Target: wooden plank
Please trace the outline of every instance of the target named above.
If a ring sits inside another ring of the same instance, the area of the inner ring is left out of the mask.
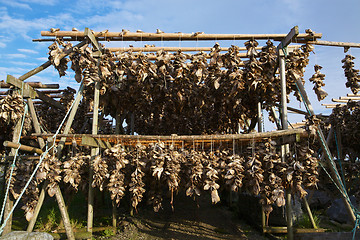
[[[82,138],[81,145],[86,146],[95,147],[99,147],[105,149],[105,148],[109,148],[107,144],[105,144],[102,140],[87,136],[83,136]]]
[[[28,82],[26,83],[30,85],[30,86],[34,88],[49,89],[57,89],[59,88],[59,84],[43,84],[40,82]],[[0,88],[9,88],[13,85],[11,85],[7,83],[2,80],[1,82],[0,80]]]
[[[214,48],[212,47],[151,47],[147,46],[143,47],[130,47],[114,48],[116,47],[105,48],[111,52],[125,52],[129,51],[136,52],[156,52],[162,50],[166,51],[167,52],[175,52],[179,51],[184,52],[191,52],[206,51],[210,51]],[[230,47],[220,47],[220,51],[228,51]],[[300,45],[289,45],[289,48],[299,48],[302,46]],[[241,51],[247,51],[246,47],[239,47],[238,50]],[[265,46],[261,46],[259,47],[255,47],[256,50],[261,50]]]
[[[47,181],[45,181],[42,188],[40,192],[39,198],[32,217],[29,222],[27,229],[28,232],[32,232],[32,231],[34,227],[39,213],[42,205],[45,198],[45,194],[47,183]],[[32,120],[35,132],[37,133],[41,133],[40,124],[39,124],[35,109],[31,98],[28,98],[27,100],[29,108],[30,113]],[[42,149],[45,147],[45,143],[43,138],[39,137],[38,140],[40,148]]]
[[[43,152],[41,149],[25,145],[9,141],[4,141],[3,144],[3,146],[15,149],[19,148],[19,150],[24,151],[40,154],[44,153]]]
[[[91,150],[90,166],[89,171],[89,182],[88,201],[88,205],[87,226],[87,231],[91,233],[92,233],[93,227],[93,219],[94,199],[94,190],[92,186],[93,178],[93,164],[92,164],[95,157],[99,154],[99,150],[101,150],[97,147],[93,147]],[[98,80],[95,84],[94,91],[93,115],[92,130],[92,134],[95,135],[98,133],[98,127],[99,105],[100,87],[100,83]],[[100,61],[98,61],[99,65]]]
[[[37,90],[32,88],[31,86],[26,83],[21,81],[10,75],[8,75],[7,78],[7,83],[8,83],[22,89],[24,96],[32,98],[39,98],[45,102],[53,106],[61,109],[64,110],[65,108],[64,106],[50,97],[40,91]]]
[[[290,31],[284,38],[285,39],[282,39],[280,44],[278,45],[278,49],[281,49],[287,47],[299,34],[299,30],[298,26],[294,26]]]
[[[288,34],[216,34],[194,33],[160,33],[162,34],[154,33],[126,32],[109,32],[105,33],[101,32],[93,32],[94,36],[96,37],[98,41],[108,40],[129,41],[185,41],[189,40],[193,41],[202,40],[253,40],[264,40],[271,39],[279,41],[283,40]],[[68,31],[58,31],[54,33],[47,31],[41,31],[41,36],[64,37],[72,37],[80,39],[85,36],[84,32]],[[323,37],[321,33],[315,33],[312,35],[305,33],[303,34],[298,34],[296,39],[307,39],[311,40]]]
[[[338,102],[342,103],[346,103],[350,100],[341,99],[338,99],[332,98],[332,102]]]
[[[65,135],[69,133],[74,119],[79,106],[80,100],[82,99],[84,86],[83,82],[81,82],[81,84],[79,88],[78,93],[75,99],[73,104],[74,104],[69,114],[68,119],[66,122],[63,132]],[[61,137],[60,141],[57,148],[57,157],[60,158],[65,144],[66,138],[67,137]]]
[[[33,102],[31,98],[28,98],[27,101],[29,108],[30,115],[32,120],[34,129],[36,133],[41,134],[40,124],[39,123],[34,106]],[[45,146],[45,143],[43,139],[44,138],[39,137],[38,140],[39,145],[42,150]]]
[[[340,97],[341,100],[360,100],[360,97]]]
[[[306,43],[314,45],[330,46],[339,47],[349,47],[358,48],[360,47],[360,43],[344,42],[325,41],[322,40],[310,41],[299,40],[298,43]]]
[[[103,51],[102,47],[101,46],[98,42],[96,38],[92,32],[89,28],[85,28],[84,35],[89,38],[89,39],[95,48],[100,51],[101,54]]]
[[[327,107],[325,108],[334,108],[338,106],[345,106],[346,104],[339,103],[335,104],[324,104],[326,103],[320,105]]]
[[[360,94],[347,94],[347,97],[360,97]]]
[[[308,137],[308,132],[304,129],[290,129],[286,130],[281,130],[266,132],[259,133],[239,134],[225,134],[201,135],[166,135],[168,136],[162,135],[117,135],[87,134],[58,134],[57,137],[66,137],[70,139],[79,138],[84,136],[88,136],[99,139],[118,140],[157,140],[164,141],[168,140],[183,141],[191,141],[222,140],[236,140],[240,141],[257,140],[267,138],[275,138],[287,135],[299,134],[304,137]],[[40,136],[47,137],[52,137],[54,134],[39,134],[33,133],[32,136],[36,137]]]

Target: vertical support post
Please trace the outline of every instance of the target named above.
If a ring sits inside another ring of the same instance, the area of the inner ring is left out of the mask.
[[[34,127],[35,133],[41,133],[40,125],[36,114],[35,108],[33,102],[31,98],[27,98],[27,101],[31,118],[32,118],[33,125]],[[43,149],[45,145],[44,139],[40,137],[37,138],[38,142],[41,149]]]
[[[32,232],[36,222],[39,213],[41,209],[41,207],[45,198],[45,192],[47,184],[46,180],[43,184],[39,197],[38,202],[34,210],[34,212],[32,217],[27,228],[27,232]],[[33,102],[31,98],[28,98],[27,101],[29,107],[29,111],[31,116],[35,132],[36,133],[41,133],[40,125],[37,117]],[[43,139],[44,138],[38,137],[38,138],[38,142],[41,149],[45,148],[45,143]]]
[[[19,138],[19,137],[21,133],[21,129],[22,119],[19,119],[15,126],[13,133],[12,140],[14,142],[18,143],[20,139]],[[6,219],[9,215],[13,207],[13,201],[10,196],[10,191],[9,193],[6,200],[4,212],[4,219]],[[11,214],[5,226],[3,231],[3,235],[7,235],[6,234],[11,232],[12,224],[12,214]],[[17,149],[12,148],[11,151],[10,156],[15,156],[16,150]],[[8,171],[10,170],[9,168]]]
[[[262,106],[260,100],[257,104],[257,108],[258,124],[258,132],[262,132],[263,131],[262,126]],[[263,234],[266,226],[266,217],[263,206],[261,206],[261,223]]]
[[[89,183],[88,202],[88,206],[87,227],[87,231],[91,233],[92,235],[93,225],[93,216],[94,194],[94,189],[92,188],[93,174],[93,161],[95,157],[99,154],[99,147],[95,147],[91,149],[90,169],[89,170]],[[92,130],[92,134],[95,135],[98,133],[98,116],[99,102],[99,98],[100,82],[96,82],[95,84],[94,95],[93,116]]]
[[[82,81],[81,84],[79,88],[79,92],[74,101],[75,101],[73,107],[70,112],[68,119],[64,128],[63,134],[68,134],[70,130],[74,119],[81,99],[83,95],[83,93],[84,85]],[[60,140],[60,141],[57,148],[57,158],[60,158],[61,156],[62,151],[64,147],[66,139],[66,137],[62,137]]]
[[[283,49],[279,50],[279,68],[280,72],[281,90],[281,117],[282,129],[288,129],[287,106],[287,97],[286,86],[285,63],[285,54]],[[292,207],[291,198],[291,194],[289,189],[287,189],[286,194],[286,205],[287,227],[287,236],[289,240],[293,240],[294,239],[293,230]],[[289,150],[289,146],[284,144],[281,148],[281,157],[284,162],[287,154],[288,154]]]

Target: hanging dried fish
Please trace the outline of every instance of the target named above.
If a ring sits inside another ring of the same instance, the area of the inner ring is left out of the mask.
[[[348,53],[345,57],[341,62],[344,64],[343,67],[345,75],[346,79],[347,77],[346,87],[351,89],[351,91],[355,94],[356,94],[360,91],[360,87],[359,83],[360,81],[359,70],[355,69],[354,68],[354,64],[353,60],[356,58]]]
[[[325,86],[325,82],[324,84],[323,81],[325,78],[325,74],[323,74],[319,71],[323,68],[322,67],[316,64],[314,67],[315,72],[309,80],[310,82],[314,83],[314,86],[313,91],[314,89],[316,96],[317,94],[318,101],[324,100],[327,95],[328,95],[327,92],[322,89],[323,86]]]

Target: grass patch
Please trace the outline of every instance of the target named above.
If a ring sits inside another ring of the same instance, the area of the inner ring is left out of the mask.
[[[297,226],[300,228],[313,228],[313,226],[310,219],[309,215],[306,213],[304,213],[301,218],[297,221]],[[318,215],[317,214],[313,214],[313,218],[315,223],[318,228],[320,224],[320,219]]]

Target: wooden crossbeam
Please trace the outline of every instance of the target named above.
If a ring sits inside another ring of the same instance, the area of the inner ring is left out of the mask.
[[[121,141],[130,140],[140,141],[145,140],[170,141],[174,140],[183,141],[206,141],[229,140],[245,141],[252,140],[260,140],[266,138],[274,138],[284,136],[286,135],[299,134],[304,137],[308,137],[308,132],[304,129],[289,129],[285,130],[281,130],[268,132],[255,133],[243,134],[230,134],[208,135],[170,135],[166,136],[162,135],[113,135],[91,134],[58,134],[57,138],[65,137],[71,139],[81,138],[85,136],[103,140]],[[35,137],[44,137],[48,138],[53,136],[53,134],[39,134],[33,133],[30,137],[26,136],[22,137],[25,139]]]
[[[156,52],[162,50],[169,52],[176,52],[180,50],[182,52],[189,52],[206,51],[210,51],[214,48],[212,47],[151,47],[148,46],[144,47],[126,47],[114,48],[116,47],[105,48],[112,52],[125,52],[129,51],[136,52]],[[220,51],[228,51],[230,47],[220,47]],[[302,46],[298,45],[290,45],[287,47],[292,48],[299,48]],[[241,51],[247,51],[246,47],[239,47],[238,50]],[[257,50],[261,50],[264,46],[254,48]]]
[[[338,102],[342,103],[346,103],[350,100],[341,99],[338,99],[332,98],[332,102]]]
[[[33,88],[37,88],[50,89],[57,89],[59,88],[59,84],[44,84],[40,82],[27,82],[27,84]],[[0,82],[0,88],[9,88],[13,85],[7,83],[3,80],[1,81]]]
[[[347,94],[347,97],[360,97],[360,94]]]
[[[360,43],[342,42],[324,41],[321,40],[311,41],[298,40],[297,42],[300,43],[306,43],[314,45],[330,46],[339,47],[347,47],[360,48]]]
[[[93,34],[97,39],[99,41],[107,41],[105,40],[114,41],[187,41],[210,40],[253,40],[263,40],[272,39],[277,41],[281,41],[286,38],[288,34],[208,34],[199,32],[197,33],[156,33],[134,32],[122,31],[124,32],[94,32]],[[68,40],[80,39],[86,36],[84,32],[78,31],[59,31],[55,32],[47,31],[41,31],[41,36],[56,37],[72,37]],[[311,40],[317,39],[322,37],[322,33],[306,34],[298,34],[296,39]]]
[[[360,97],[340,97],[341,100],[360,100]]]
[[[24,96],[32,98],[32,99],[37,98],[38,98],[51,105],[60,109],[64,110],[65,108],[64,106],[50,97],[40,91],[37,90],[33,88],[28,84],[25,82],[21,81],[14,77],[10,75],[8,75],[7,78],[7,83],[11,84],[12,85],[21,89]]]
[[[18,147],[19,149],[20,150],[34,153],[41,154],[44,152],[41,149],[29,146],[28,146],[21,144],[9,141],[4,141],[3,145],[6,147],[17,149]]]

